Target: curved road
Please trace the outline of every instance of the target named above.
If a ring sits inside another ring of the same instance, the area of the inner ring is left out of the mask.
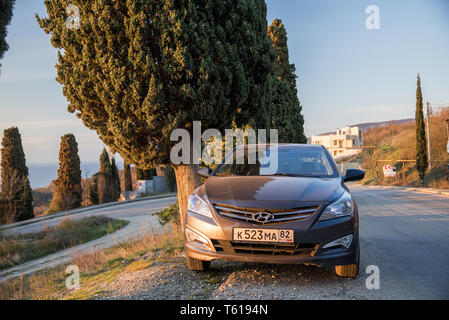
[[[134,239],[144,234],[149,234],[162,229],[157,217],[151,214],[166,207],[170,204],[176,202],[176,197],[169,197],[156,199],[137,201],[104,208],[99,208],[50,219],[12,228],[3,232],[6,234],[20,234],[40,231],[45,227],[50,227],[56,225],[65,219],[81,219],[89,216],[100,215],[129,221],[128,225],[112,234],[93,241],[58,252],[14,267],[6,270],[0,271],[0,283],[8,279],[18,276],[32,273],[39,270],[52,267],[64,263],[69,262],[73,256],[98,250],[104,249],[125,241]]]

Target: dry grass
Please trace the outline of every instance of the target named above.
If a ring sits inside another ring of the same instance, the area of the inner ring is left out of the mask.
[[[54,227],[44,229],[42,232],[32,233],[16,236],[11,236],[0,238],[0,270],[9,268],[19,264],[51,254],[64,249],[88,242],[114,232],[122,228],[128,224],[127,221],[95,216],[82,219],[78,221],[66,219]]]
[[[171,228],[170,230],[160,233],[145,234],[137,240],[120,244],[103,251],[94,251],[90,253],[74,257],[69,265],[76,265],[80,269],[81,277],[80,289],[73,291],[66,289],[65,282],[67,276],[64,271],[67,265],[60,266],[40,273],[10,280],[0,284],[0,299],[88,299],[101,292],[104,284],[113,281],[123,272],[131,272],[151,267],[156,252],[159,259],[166,259],[183,249],[183,239],[182,234],[178,228]]]
[[[126,272],[130,272],[143,270],[148,268],[154,265],[155,264],[153,261],[143,260],[138,260],[129,264],[125,269]]]
[[[122,243],[104,251],[94,251],[90,254],[77,256],[72,259],[72,264],[77,265],[80,269],[81,273],[85,272],[90,273],[104,269],[105,266],[114,265],[119,261],[127,264],[150,252],[159,251],[167,255],[183,249],[183,238],[181,233],[178,228],[173,228],[169,231],[161,233],[144,234],[139,240]]]

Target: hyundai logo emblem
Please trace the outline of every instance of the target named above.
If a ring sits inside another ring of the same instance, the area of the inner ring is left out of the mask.
[[[254,220],[261,223],[267,223],[273,221],[275,217],[271,213],[267,212],[258,212],[253,215],[253,220]]]

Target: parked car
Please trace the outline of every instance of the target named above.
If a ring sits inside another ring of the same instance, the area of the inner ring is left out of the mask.
[[[260,263],[293,264],[306,264],[327,267],[334,267],[338,276],[355,278],[359,270],[359,229],[358,208],[345,182],[364,179],[364,172],[360,170],[348,169],[346,175],[342,176],[333,158],[326,148],[316,145],[288,144],[278,145],[248,145],[235,148],[213,172],[202,174],[208,178],[189,198],[184,227],[185,239],[185,251],[189,269],[198,271],[206,270],[212,260],[219,259]],[[266,148],[252,165],[251,160],[261,148]],[[274,160],[277,159],[277,164],[270,167]]]

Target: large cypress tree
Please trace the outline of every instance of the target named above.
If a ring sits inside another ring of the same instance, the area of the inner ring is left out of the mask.
[[[112,197],[113,201],[117,201],[119,199],[121,192],[121,185],[120,178],[117,165],[116,164],[115,157],[112,157],[111,164],[111,170],[112,190]]]
[[[61,139],[59,154],[59,165],[58,176],[55,182],[55,187],[56,187],[52,201],[47,212],[55,212],[73,209],[81,206],[82,200],[81,174],[80,163],[80,159],[78,153],[78,145],[75,136],[72,134],[65,134]]]
[[[124,170],[124,191],[133,191],[133,185],[131,172],[131,168],[130,164],[125,163]]]
[[[96,184],[96,188],[98,196],[98,200],[100,204],[106,203],[114,201],[115,194],[113,180],[112,181],[113,170],[110,159],[108,151],[104,148],[100,156],[100,168],[99,172],[95,176],[94,180]]]
[[[11,20],[13,13],[13,9],[15,0],[1,0],[0,3],[0,60],[2,59],[4,54],[8,49],[8,45],[5,39],[7,35],[7,27],[11,21]],[[1,63],[0,66],[1,68]]]
[[[266,5],[264,0],[227,1],[217,0],[142,0],[112,1],[50,0],[45,2],[49,18],[38,19],[40,26],[51,35],[51,44],[60,50],[57,80],[63,85],[63,92],[69,102],[68,110],[78,116],[87,127],[96,131],[102,141],[114,151],[118,151],[126,161],[142,168],[150,168],[160,164],[170,164],[170,151],[175,142],[170,142],[170,135],[175,128],[183,128],[192,132],[193,121],[201,121],[203,130],[210,128],[222,130],[232,127],[233,121],[239,126],[249,123],[258,128],[270,129],[271,77],[275,55],[267,34]],[[196,165],[184,164],[175,167],[180,208],[183,217],[186,211],[188,197],[200,184]],[[79,7],[81,15],[81,26],[79,30],[66,29],[66,9],[69,2]]]
[[[1,153],[1,170],[2,194],[7,195],[8,204],[7,209],[2,209],[2,215],[10,217],[9,222],[26,220],[34,217],[32,201],[32,191],[30,186],[28,169],[26,165],[25,155],[23,149],[21,137],[20,133],[17,127],[13,127],[4,130]],[[0,220],[4,220],[3,216]]]
[[[423,111],[423,101],[421,87],[421,81],[419,73],[418,75],[417,81],[416,100],[415,125],[416,127],[416,162],[417,168],[421,182],[422,186],[424,186],[424,179],[425,175],[428,165],[427,150],[427,146],[425,128],[424,118]]]
[[[274,71],[273,99],[272,118],[272,127],[278,129],[279,138],[279,142],[290,143],[306,143],[306,138],[304,134],[304,119],[302,113],[302,107],[299,100],[296,82],[295,65],[290,64],[286,30],[281,20],[275,19],[268,29],[268,34],[272,42],[273,47],[276,52],[276,67]]]
[[[105,148],[104,148],[100,156],[100,168],[99,172],[101,172],[110,175],[112,174],[112,168],[110,159],[109,154]]]

